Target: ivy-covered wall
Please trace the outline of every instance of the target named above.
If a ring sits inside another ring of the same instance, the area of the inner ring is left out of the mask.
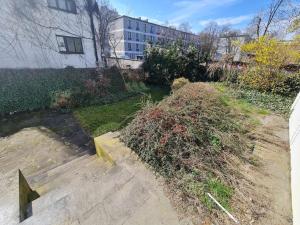
[[[18,112],[31,110],[48,108],[51,103],[51,96],[52,92],[83,88],[85,80],[92,78],[94,70],[92,69],[75,69],[71,68],[69,69],[0,69],[0,114],[4,114],[14,112]]]

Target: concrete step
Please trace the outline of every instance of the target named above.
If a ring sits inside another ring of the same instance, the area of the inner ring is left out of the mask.
[[[0,176],[4,176],[11,171],[16,169],[20,169],[26,177],[30,176],[37,173],[42,170],[51,169],[84,154],[87,154],[87,150],[85,151],[72,144],[66,142],[62,140],[49,130],[38,128],[27,128],[6,138],[1,139],[0,146],[0,163],[1,167]]]
[[[67,225],[71,224],[70,212],[69,211],[67,207],[68,203],[69,200],[67,196],[65,196],[46,208],[38,214],[38,215],[33,212],[32,216],[28,218],[21,223],[19,224],[24,225]]]
[[[85,163],[85,166],[81,166],[80,169],[76,168],[71,169],[70,171],[66,171],[60,174],[59,173],[59,177],[55,177],[55,179],[49,179],[49,181],[41,186],[38,190],[40,194],[40,198],[32,202],[33,213],[35,213],[41,210],[64,196],[70,195],[73,192],[81,189],[81,188],[85,189],[88,184],[89,180],[87,179],[91,179],[91,169],[95,170],[97,173],[92,176],[94,180],[98,176],[102,176],[102,174],[106,172],[107,168],[106,169],[103,165],[99,165],[99,160],[94,160],[90,158],[91,161],[89,163]]]
[[[14,170],[16,171],[12,171],[0,180],[0,194],[1,192],[0,199],[0,224],[7,225],[5,224],[13,225],[18,224],[20,219],[19,214],[20,216],[19,210],[20,212],[19,201],[19,174],[18,170]]]
[[[11,171],[17,169],[15,168],[21,169],[26,177],[32,177],[37,176],[42,173],[44,173],[55,168],[65,164],[75,159],[88,154],[88,152],[79,152],[77,153],[69,156],[59,160],[53,160],[49,159],[44,161],[46,163],[42,164],[40,162],[38,166],[33,165],[30,161],[31,156],[30,158],[29,156],[28,164],[24,168],[21,164],[25,162],[19,162],[16,156],[15,160],[11,160],[7,163],[1,164],[0,165],[4,165],[3,166],[2,174],[3,176]],[[20,166],[19,167],[16,165],[20,164]]]
[[[84,172],[86,168],[88,168],[90,164],[96,164],[100,166],[101,167],[106,167],[106,163],[102,160],[98,158],[97,159],[97,155],[91,156],[86,155],[81,157],[67,163],[63,165],[57,167],[35,178],[34,183],[30,178],[28,183],[32,182],[33,183],[33,187],[41,194],[42,194],[46,193],[60,185],[61,185],[61,182],[68,182],[73,179],[76,179],[76,177]]]
[[[104,168],[95,161],[90,163],[88,167],[78,171],[77,176],[67,182],[63,180],[59,182],[55,181],[57,186],[49,192],[32,202],[32,207],[33,217],[38,217],[35,219],[30,219],[26,224],[39,224],[38,222],[43,221],[42,217],[48,217],[52,215],[52,209],[61,206],[61,203],[66,210],[60,212],[59,218],[55,218],[51,223],[48,221],[44,224],[70,224],[77,220],[84,221],[84,218],[89,217],[90,213],[97,208],[107,204],[104,201],[111,198],[120,192],[122,196],[128,193],[132,193],[131,199],[126,199],[128,205],[130,201],[134,201],[134,196],[139,197],[137,191],[141,184],[135,184],[136,190],[129,192],[126,190],[122,191],[125,186],[133,179],[133,175],[117,166],[115,167],[108,167],[111,169]],[[90,223],[93,224],[99,224],[100,219],[97,223]],[[60,215],[65,214],[64,216]]]
[[[95,142],[112,161],[104,157],[99,159],[96,155],[92,156],[85,155],[77,158],[63,165],[56,167],[49,171],[44,171],[29,179],[29,183],[33,183],[40,194],[40,197],[31,203],[32,209],[32,215],[20,224],[27,225],[118,225],[161,225],[165,224],[172,225],[179,225],[179,221],[175,212],[166,196],[165,196],[159,183],[152,172],[127,148],[118,140],[116,133],[110,133],[96,139]]]
[[[73,169],[78,167],[79,166],[75,167],[73,166],[77,164],[77,162],[82,162],[85,160],[90,161],[90,157],[94,158],[94,156],[84,153],[82,153],[78,155],[68,159],[68,161],[59,164],[52,167],[45,168],[27,177],[27,179],[32,188],[38,188],[52,179],[59,174],[64,172],[71,168]]]

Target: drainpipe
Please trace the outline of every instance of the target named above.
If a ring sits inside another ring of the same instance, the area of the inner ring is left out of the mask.
[[[88,0],[87,5],[88,3],[87,9],[88,7],[88,12],[90,20],[90,24],[92,35],[93,44],[94,50],[95,59],[96,63],[96,67],[99,67],[99,60],[97,48],[96,39],[95,28],[93,14],[95,8],[97,3],[96,2],[92,0]]]

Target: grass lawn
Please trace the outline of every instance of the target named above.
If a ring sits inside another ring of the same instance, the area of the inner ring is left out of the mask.
[[[169,90],[165,88],[155,87],[150,87],[150,91],[144,95],[137,96],[114,103],[105,105],[85,107],[74,110],[74,114],[77,120],[80,122],[81,126],[93,136],[95,137],[101,135],[110,131],[114,131],[118,130],[127,124],[134,116],[137,111],[141,109],[143,100],[148,96],[150,97],[152,101],[159,101],[165,96],[169,94]]]
[[[220,91],[223,95],[224,101],[230,105],[234,107],[238,108],[245,114],[251,114],[255,113],[260,114],[266,114],[275,113],[283,116],[287,119],[289,117],[290,109],[294,101],[295,97],[282,96],[274,94],[268,93],[264,93],[254,90],[248,90],[228,85],[224,83],[216,82],[211,84]]]

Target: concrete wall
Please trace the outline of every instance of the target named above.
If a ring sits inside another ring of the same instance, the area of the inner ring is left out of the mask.
[[[119,62],[122,69],[130,69],[128,68],[135,69],[139,69],[140,67],[143,63],[143,61],[136,60],[124,59],[119,59]],[[109,58],[107,59],[108,63],[108,66],[111,67],[115,65],[117,65],[117,63],[115,59],[113,58]]]
[[[300,156],[300,92],[294,103],[292,107],[292,110],[289,123],[290,146],[291,150],[291,178],[292,196],[293,218],[293,224],[296,225],[300,225],[300,162],[299,164]]]
[[[77,14],[51,8],[48,5],[47,0],[20,0],[16,1],[8,0],[0,0],[1,7],[0,22],[0,68],[63,68],[70,66],[77,68],[90,68],[95,67],[95,58],[89,19],[87,13],[84,9],[84,0],[75,0]],[[82,38],[83,54],[68,54],[60,53],[58,45],[57,35],[76,37]],[[98,47],[98,55],[101,55]]]

